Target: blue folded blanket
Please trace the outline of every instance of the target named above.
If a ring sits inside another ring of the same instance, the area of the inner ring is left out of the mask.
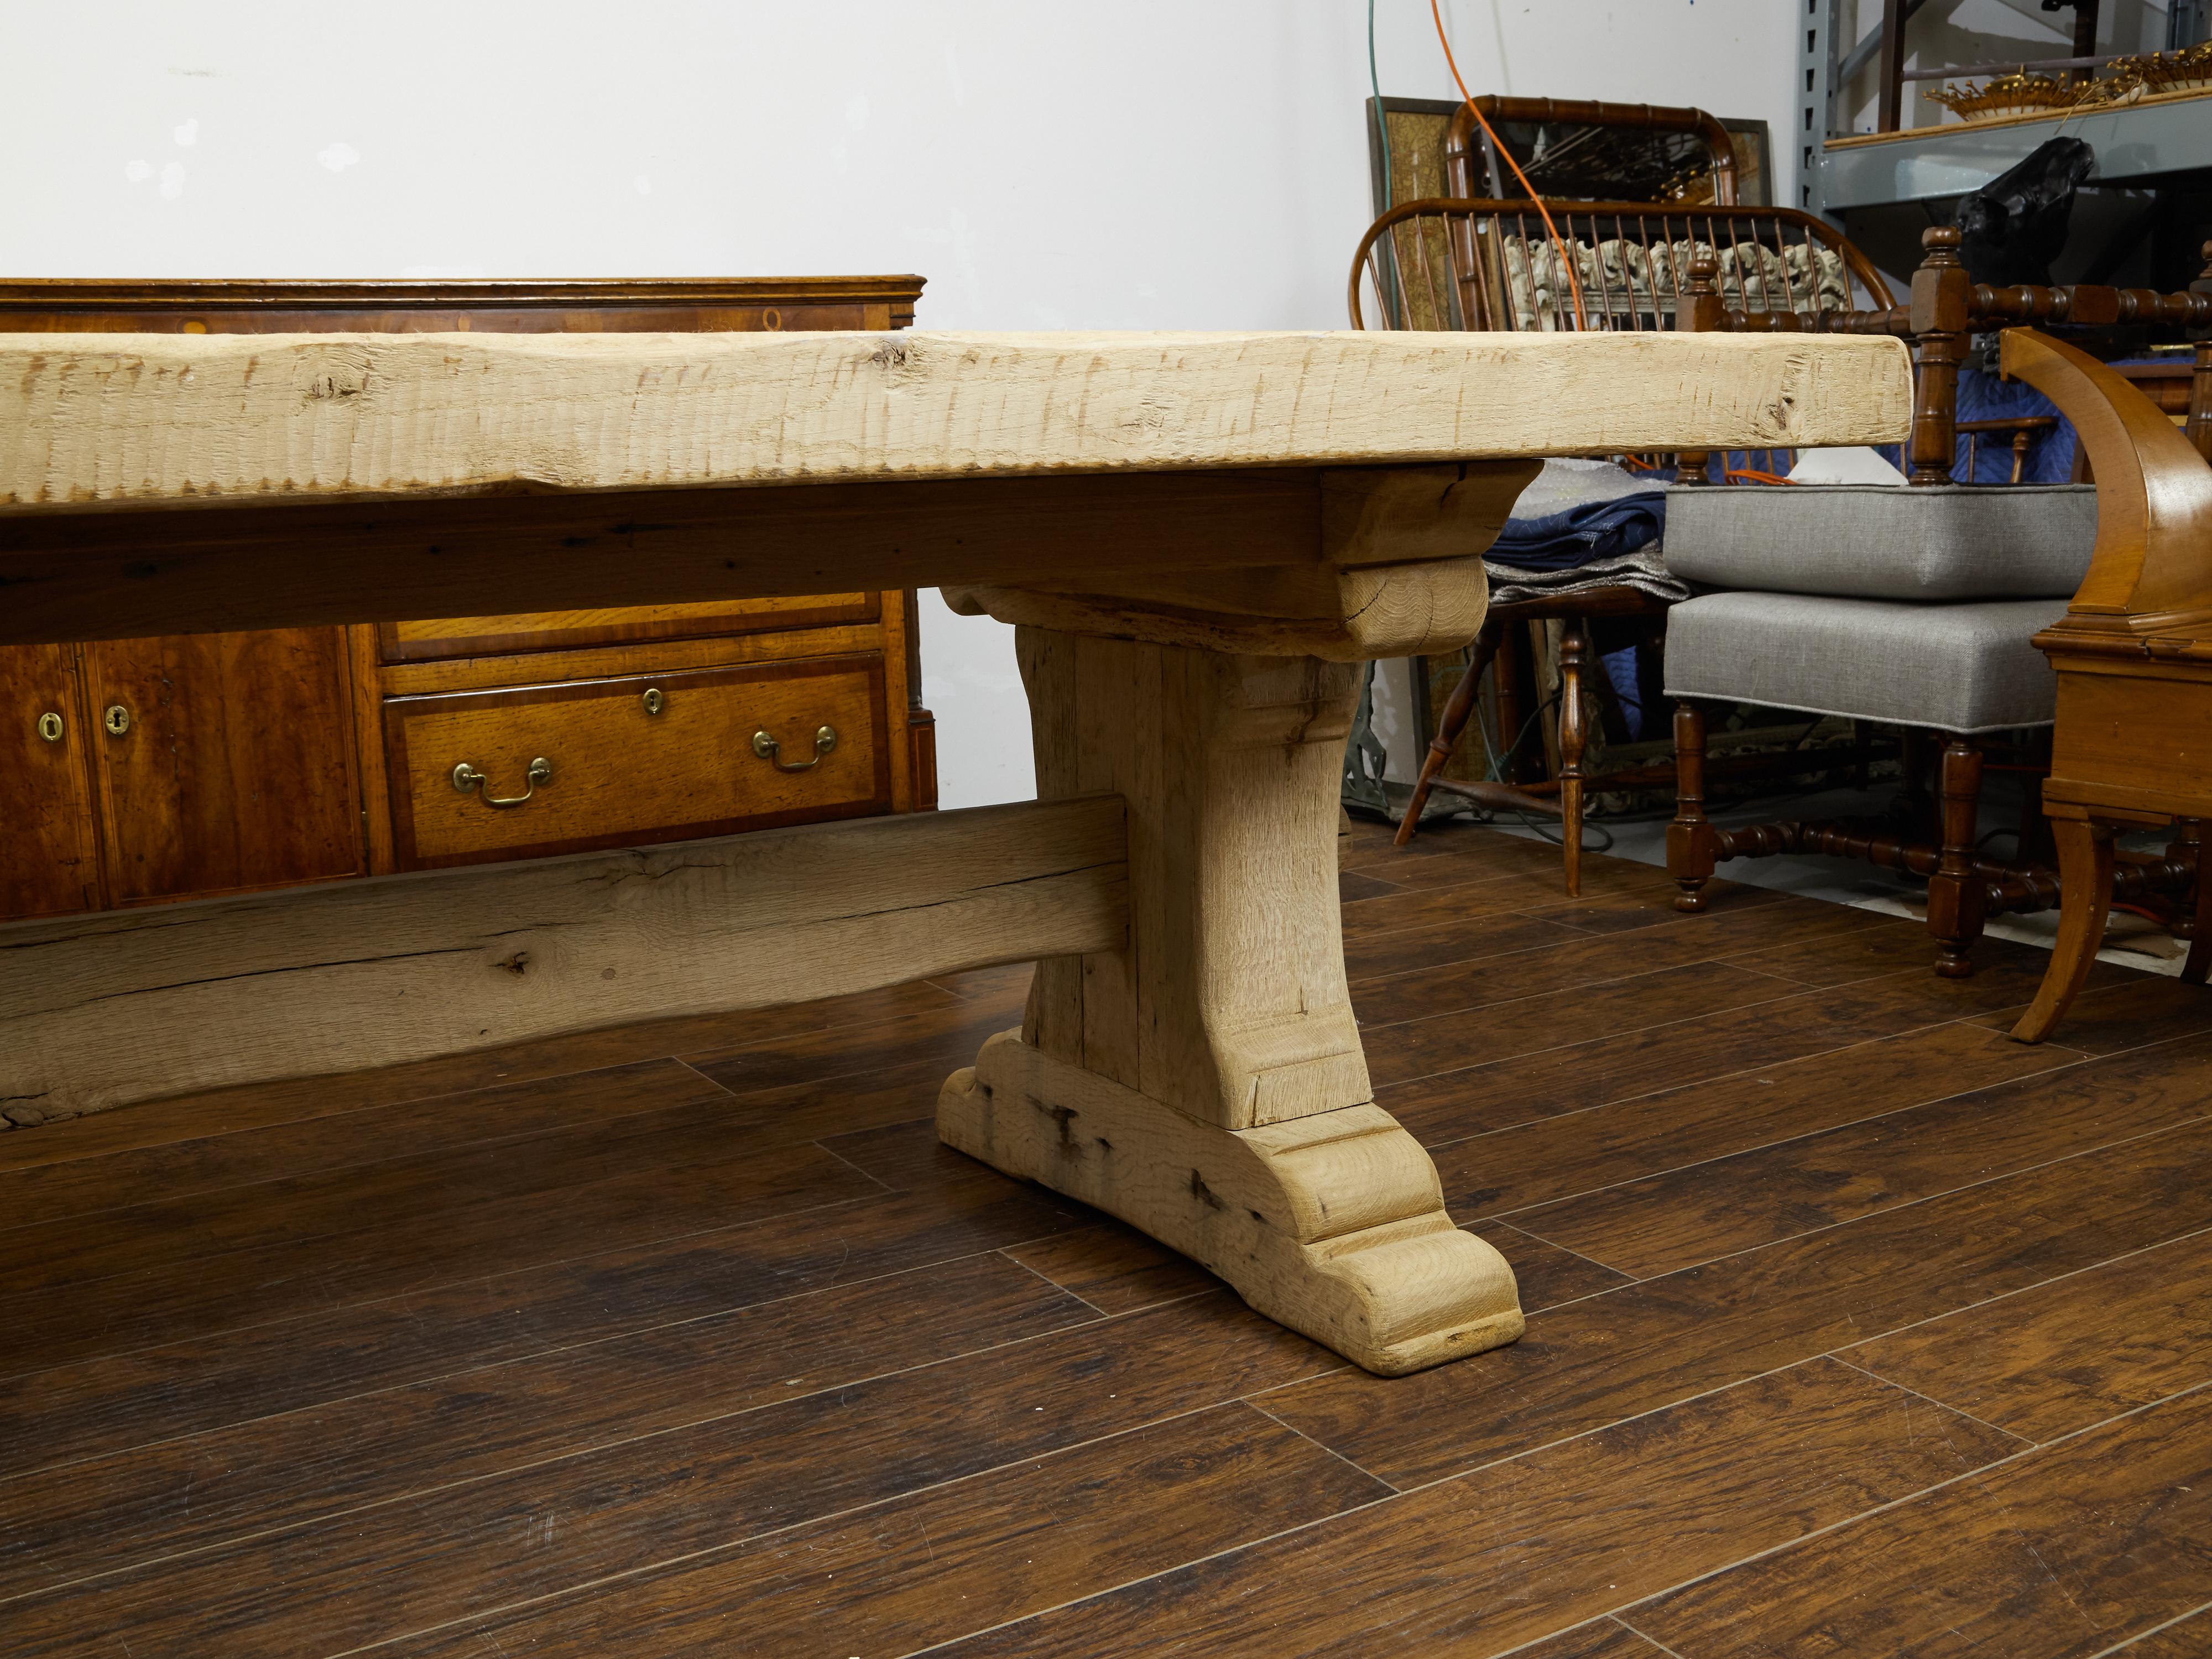
[[[1557,571],[1574,568],[1600,559],[1620,556],[1660,540],[1663,531],[1666,497],[1663,489],[1626,494],[1610,500],[1583,501],[1559,511],[1534,517],[1509,519],[1494,544],[1484,555],[1486,562],[1528,571]]]

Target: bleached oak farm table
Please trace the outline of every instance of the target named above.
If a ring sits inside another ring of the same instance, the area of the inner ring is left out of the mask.
[[[909,335],[0,336],[0,644],[939,585],[956,608],[1012,623],[1032,713],[1037,802],[388,878],[0,928],[0,1095],[65,1113],[234,1085],[394,1063],[616,1024],[806,1000],[989,963],[1039,960],[1026,1018],[944,1085],[938,1126],[951,1146],[1118,1215],[1211,1267],[1260,1310],[1378,1372],[1401,1373],[1511,1340],[1523,1326],[1510,1267],[1447,1217],[1431,1158],[1374,1101],[1345,981],[1334,875],[1340,759],[1363,659],[1459,648],[1483,620],[1482,552],[1543,454],[1875,443],[1903,438],[1911,413],[1906,353],[1889,339],[1795,336],[1342,333]]]

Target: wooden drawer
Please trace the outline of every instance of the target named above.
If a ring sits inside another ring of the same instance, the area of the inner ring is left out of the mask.
[[[891,803],[883,659],[876,653],[744,667],[386,700],[383,708],[398,867],[421,868],[711,836],[780,824],[888,812]],[[805,770],[785,770],[755,751],[755,733],[765,732],[779,744],[781,762],[812,760],[817,729],[834,727],[836,744]],[[455,787],[455,769],[465,763],[483,776],[466,793]],[[533,761],[544,758],[550,775],[529,783]],[[529,793],[522,804],[495,808],[485,798],[517,799]],[[659,713],[647,712],[647,692],[658,692]]]
[[[879,620],[881,596],[872,592],[388,623],[379,625],[380,657],[386,664],[690,637],[793,629]]]

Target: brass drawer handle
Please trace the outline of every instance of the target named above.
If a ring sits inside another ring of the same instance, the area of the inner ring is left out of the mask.
[[[814,735],[814,755],[808,760],[796,763],[784,762],[780,758],[778,741],[764,729],[757,731],[752,740],[753,750],[757,756],[769,761],[781,771],[795,773],[811,769],[818,764],[823,757],[836,750],[839,736],[833,726],[823,724]]]
[[[487,790],[479,796],[487,806],[501,809],[517,808],[532,799],[537,786],[550,781],[552,769],[549,760],[541,757],[532,760],[526,770],[528,787],[521,795],[504,798],[491,796]],[[457,791],[465,794],[483,790],[487,782],[486,775],[465,762],[456,765],[452,775],[453,783]]]

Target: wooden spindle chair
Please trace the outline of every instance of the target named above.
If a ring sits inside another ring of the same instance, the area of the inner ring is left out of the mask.
[[[2185,434],[2171,434],[2184,378],[2178,364],[2143,377],[2165,396],[2155,400],[2130,387],[2120,416],[2110,409],[2128,375],[2052,341],[2033,347],[2014,340],[2016,325],[2094,329],[2144,325],[2201,331],[2212,327],[2212,262],[2189,291],[2170,295],[2088,285],[1997,288],[1973,283],[1959,259],[1957,231],[1930,229],[1908,304],[1861,312],[1756,312],[1727,303],[1705,270],[1694,273],[1679,325],[1697,331],[1884,333],[1909,342],[1916,367],[1915,415],[1908,453],[1911,486],[1948,485],[1957,443],[1955,386],[1967,343],[1975,334],[2004,331],[2005,365],[2051,397],[2077,426],[2092,468],[2102,476],[2100,447],[2127,470],[2112,500],[2099,483],[2096,548],[2065,623],[2032,637],[2060,665],[2057,747],[2066,752],[2068,653],[2092,624],[2076,619],[2111,610],[2097,594],[2118,580],[2111,572],[2148,557],[2174,591],[2199,594],[2190,605],[2212,608],[2203,514],[2142,541],[2126,556],[2108,550],[2118,525],[2142,524],[2204,495],[2195,475],[2174,459],[2185,451],[2212,457],[2212,341],[2197,342],[2188,370]],[[1668,837],[1668,868],[1680,890],[1678,908],[1697,911],[1716,863],[1737,857],[1805,852],[1863,860],[1926,878],[1938,974],[1961,977],[1972,971],[1968,954],[1990,915],[2063,907],[2062,952],[2078,989],[2081,942],[2092,914],[2065,903],[2067,854],[2103,896],[2094,916],[2098,934],[2112,901],[2167,908],[2175,933],[2193,939],[2191,969],[2201,975],[2205,959],[2200,822],[2183,811],[2163,853],[2113,852],[2109,823],[2147,822],[2113,809],[2090,854],[2090,806],[2119,799],[2083,783],[2045,782],[2048,763],[2023,767],[2037,787],[2029,801],[2059,830],[2059,870],[2051,870],[2027,836],[2013,860],[1984,858],[1976,841],[1985,744],[1967,727],[1943,733],[1928,822],[1911,834],[1846,821],[1784,821],[1720,830],[1703,814],[1704,714],[1699,696],[1680,700],[1675,715],[1679,811]],[[2036,1036],[2049,1030],[2072,991],[2051,989]],[[2141,459],[2160,421],[2169,432],[2154,467]],[[2078,649],[2071,656],[2077,687],[2097,684]],[[2163,804],[2204,796],[2176,785],[2156,797]],[[2147,614],[2136,632],[2153,635],[2172,617]],[[2076,719],[2074,773],[2097,771],[2082,756]],[[2133,712],[2149,713],[2153,688],[2145,686]],[[2094,444],[2077,405],[2103,436]],[[2196,536],[2196,562],[2177,550]],[[1917,783],[1908,744],[1907,787]]]
[[[1820,219],[1788,209],[1662,203],[1584,202],[1551,204],[1551,222],[1571,257],[1581,287],[1579,313],[1563,258],[1531,201],[1500,198],[1434,198],[1403,204],[1378,217],[1358,245],[1347,300],[1352,327],[1522,331],[1584,327],[1639,331],[1674,330],[1689,297],[1692,266],[1710,263],[1713,299],[1753,314],[1849,310],[1856,298],[1884,311],[1894,303],[1887,284],[1869,259]],[[1659,634],[1669,602],[1630,585],[1618,585],[1493,605],[1464,673],[1448,701],[1395,838],[1401,846],[1412,838],[1432,791],[1441,788],[1485,806],[1546,815],[1561,821],[1566,894],[1579,896],[1583,803],[1594,787],[1650,787],[1671,769],[1592,779],[1583,769],[1588,733],[1583,683],[1595,665],[1588,629],[1592,618],[1628,619]],[[1500,721],[1509,759],[1522,724],[1514,637],[1523,623],[1562,622],[1557,779],[1471,783],[1441,777],[1471,719],[1483,673],[1497,665]],[[1727,471],[1727,459],[1694,453],[1673,458],[1679,477],[1703,480]]]

